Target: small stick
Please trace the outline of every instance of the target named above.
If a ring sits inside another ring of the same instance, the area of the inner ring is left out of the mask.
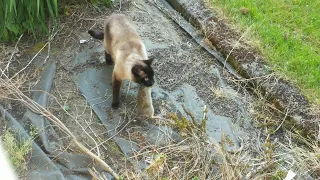
[[[18,52],[12,52],[11,56],[5,68],[2,73],[4,73],[4,71],[7,71],[9,75],[9,70],[8,69],[12,60],[13,56]],[[15,45],[14,49],[17,51],[18,51],[17,48],[17,46],[21,39],[23,35],[23,33],[19,38]]]
[[[28,63],[28,64],[12,76],[10,79],[11,80],[19,74],[20,74],[20,72],[24,71],[33,61],[42,51],[47,45],[51,43],[51,41],[53,38],[59,31],[56,31],[50,38],[48,42],[46,42],[46,43],[34,56]],[[45,58],[48,58],[49,54],[48,56]]]

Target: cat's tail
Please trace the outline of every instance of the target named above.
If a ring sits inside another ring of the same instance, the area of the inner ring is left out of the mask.
[[[97,39],[102,40],[104,39],[104,33],[102,32],[100,32],[92,30],[88,30],[88,32],[92,37]]]

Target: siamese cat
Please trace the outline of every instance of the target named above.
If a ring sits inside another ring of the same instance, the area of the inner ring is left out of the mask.
[[[123,80],[129,80],[147,87],[153,86],[154,82],[154,72],[151,66],[153,58],[148,58],[145,46],[141,38],[138,34],[134,26],[133,21],[126,16],[122,14],[113,14],[107,18],[106,23],[104,28],[104,32],[100,32],[89,30],[88,32],[91,36],[95,38],[103,41],[105,52],[105,59],[107,64],[112,65],[114,61],[114,67],[112,77],[113,98],[112,105],[113,108],[119,108],[119,103],[121,85]]]

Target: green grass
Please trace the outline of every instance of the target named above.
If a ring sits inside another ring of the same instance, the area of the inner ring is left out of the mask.
[[[55,24],[58,17],[58,0],[0,0],[0,40],[4,42],[10,41],[14,41],[23,33],[27,31],[33,34],[35,38],[38,37],[38,32],[45,33],[49,33],[47,22],[48,17],[51,17],[53,23],[51,24]]]
[[[311,100],[318,103],[320,102],[320,0],[211,0],[212,6],[220,9],[228,19],[230,19],[236,26],[240,26],[243,31],[251,26],[250,32],[250,36],[255,38],[248,41],[259,42],[254,44],[268,60],[275,70],[298,85],[304,94]]]
[[[7,130],[1,137],[3,142],[4,147],[8,153],[10,157],[10,160],[12,164],[15,169],[19,174],[24,172],[26,169],[26,165],[28,161],[27,156],[31,151],[32,146],[31,145],[31,140],[23,143],[19,143],[15,137],[14,138],[14,134]]]

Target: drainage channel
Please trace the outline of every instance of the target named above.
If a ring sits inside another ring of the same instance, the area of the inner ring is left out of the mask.
[[[186,32],[203,48],[210,54],[214,57],[215,57],[218,63],[223,67],[238,80],[244,80],[245,78],[238,74],[234,68],[228,63],[221,53],[214,50],[206,44],[205,43],[203,35],[198,32],[196,28],[195,28],[187,21],[165,0],[159,0],[159,2],[155,1],[155,5],[161,12],[165,14],[184,30]]]
[[[192,18],[180,4],[175,0],[158,0],[154,2],[154,6],[158,8],[161,12],[168,16],[174,22],[192,37],[196,43],[197,43],[210,54],[215,58],[219,65],[228,71],[246,90],[254,95],[254,96],[259,97],[262,95],[266,97],[267,102],[274,108],[275,113],[285,114],[285,119],[288,123],[295,124],[299,129],[303,129],[306,133],[308,130],[299,123],[300,121],[297,115],[291,114],[286,113],[286,109],[290,108],[290,107],[275,95],[262,86],[261,83],[250,79],[254,79],[249,76],[242,68],[235,70],[236,65],[233,66],[234,62],[228,63],[227,58],[225,58],[223,54],[213,49],[205,43],[205,37],[193,26],[201,26],[196,20]],[[310,137],[310,132],[305,135]],[[189,19],[190,23],[186,20]]]

